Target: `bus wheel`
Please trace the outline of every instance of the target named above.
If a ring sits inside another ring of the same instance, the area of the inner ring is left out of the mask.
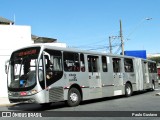
[[[80,90],[78,90],[75,88],[71,88],[69,91],[68,96],[68,100],[66,101],[68,105],[69,107],[70,105],[70,107],[79,105],[79,102],[80,104],[82,97],[81,99],[81,95],[79,91]]]
[[[155,90],[155,86],[154,82],[152,82],[152,86],[151,90],[154,91]]]
[[[130,84],[128,83],[126,83],[125,88],[125,96],[128,97],[132,95],[132,88]]]
[[[40,104],[42,108],[50,108],[52,104],[51,102],[47,103],[44,103]]]

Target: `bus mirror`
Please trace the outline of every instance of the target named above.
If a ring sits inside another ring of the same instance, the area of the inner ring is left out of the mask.
[[[44,78],[43,75],[43,70],[39,70],[39,81],[42,82]]]
[[[5,65],[5,73],[7,74],[8,71],[7,70],[8,66],[7,68],[7,65]]]
[[[8,59],[5,63],[5,72],[7,75],[8,71],[9,61]]]

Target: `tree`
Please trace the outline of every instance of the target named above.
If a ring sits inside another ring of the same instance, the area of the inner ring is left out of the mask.
[[[148,58],[148,59],[156,62],[157,64],[160,63],[160,57],[152,57]]]

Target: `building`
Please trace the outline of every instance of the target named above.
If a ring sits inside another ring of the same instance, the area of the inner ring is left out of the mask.
[[[31,34],[31,26],[19,25],[15,25],[14,22],[2,17],[0,17],[0,38],[1,42],[0,47],[0,74],[0,87],[2,91],[0,93],[0,97],[6,97],[8,96],[7,89],[7,75],[5,72],[5,64],[8,59],[9,61],[10,56],[13,51],[17,49],[31,44],[42,43],[54,43],[55,46],[64,47],[66,47],[66,44],[64,43],[59,43],[58,44],[57,39],[52,38],[42,37],[36,36]]]
[[[35,43],[53,43],[57,42],[57,39],[44,37],[34,36],[36,35],[31,35],[32,39],[34,42]]]
[[[11,21],[4,18],[0,17],[0,38],[1,42],[0,47],[0,74],[0,87],[2,91],[0,93],[0,97],[4,97],[8,96],[7,91],[7,76],[5,72],[5,61],[9,59],[12,52],[14,50],[24,46],[24,45],[28,45],[33,43],[33,41],[31,39],[31,28],[30,26],[20,25],[14,25],[14,22]]]
[[[15,23],[12,21],[7,19],[0,16],[0,25],[13,25]]]

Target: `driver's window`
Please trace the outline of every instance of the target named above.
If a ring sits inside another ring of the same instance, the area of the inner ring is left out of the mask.
[[[45,73],[47,87],[48,86],[52,84],[61,78],[63,74],[62,65],[62,55],[61,51],[53,50],[46,49],[44,52],[44,56],[45,70],[46,70]]]
[[[44,69],[43,65],[44,67],[43,62],[43,57],[41,57],[40,61],[39,59],[38,70],[38,76],[40,83],[41,87],[44,89],[45,88],[44,75]]]

